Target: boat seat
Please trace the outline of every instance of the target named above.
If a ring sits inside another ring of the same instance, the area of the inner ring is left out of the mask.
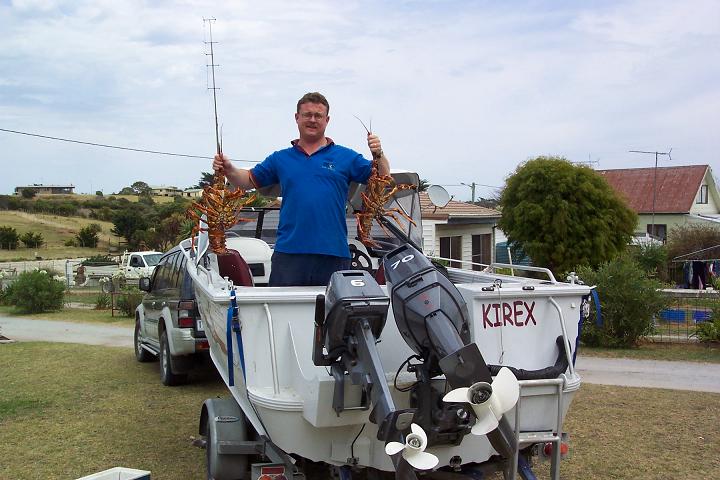
[[[245,286],[250,287],[254,286],[253,278],[249,266],[245,260],[237,250],[227,249],[227,253],[223,254],[217,254],[218,266],[219,273],[221,277],[227,277],[237,286]]]

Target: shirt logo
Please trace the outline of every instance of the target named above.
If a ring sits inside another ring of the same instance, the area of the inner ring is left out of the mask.
[[[335,164],[329,161],[325,161],[324,163],[323,161],[322,168],[323,168],[334,171],[336,167],[335,168]]]

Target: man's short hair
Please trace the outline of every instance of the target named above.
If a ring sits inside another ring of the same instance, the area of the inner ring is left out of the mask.
[[[329,104],[326,98],[321,93],[317,92],[309,92],[304,95],[297,103],[297,112],[299,113],[301,105],[306,103],[310,103],[321,104],[325,106],[327,110],[327,114],[329,114]]]

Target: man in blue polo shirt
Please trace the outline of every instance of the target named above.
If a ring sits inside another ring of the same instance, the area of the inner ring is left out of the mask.
[[[215,171],[222,169],[231,184],[244,189],[258,188],[276,184],[280,184],[283,198],[276,243],[272,259],[270,286],[311,285],[326,285],[333,272],[349,268],[350,255],[347,242],[347,228],[345,220],[345,205],[350,182],[365,183],[371,172],[371,163],[360,154],[348,148],[335,144],[325,133],[329,118],[329,104],[322,94],[315,92],[304,95],[298,102],[295,117],[300,137],[291,142],[292,147],[274,152],[261,163],[249,170],[235,168],[224,155],[216,155],[213,164]],[[390,175],[389,163],[382,151],[380,140],[377,136],[368,133],[368,145],[374,157],[378,157],[379,175]]]

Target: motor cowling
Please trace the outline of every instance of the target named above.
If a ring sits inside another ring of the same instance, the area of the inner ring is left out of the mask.
[[[470,342],[469,317],[467,305],[460,293],[450,280],[434,267],[428,258],[411,246],[406,244],[388,253],[383,260],[386,280],[398,329],[410,348],[423,358],[430,360],[431,374],[436,375],[442,373],[438,364],[439,360],[461,349]]]

